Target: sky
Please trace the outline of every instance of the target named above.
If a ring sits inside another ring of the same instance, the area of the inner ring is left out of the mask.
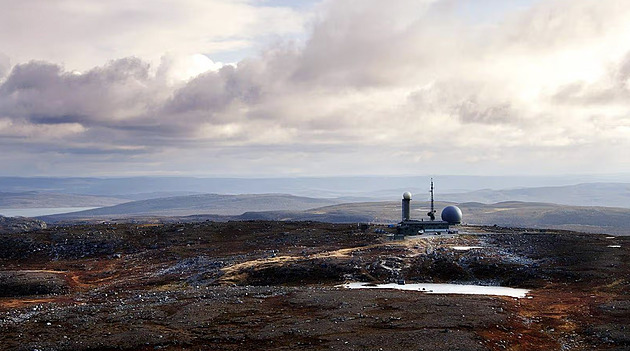
[[[0,176],[108,176],[169,175],[252,177],[457,174],[464,175],[534,175],[630,173],[630,51],[630,3],[626,0],[294,0],[23,0],[0,0]]]

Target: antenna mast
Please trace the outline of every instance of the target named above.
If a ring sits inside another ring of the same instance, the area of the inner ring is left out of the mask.
[[[434,219],[435,221],[435,215],[434,198],[434,187],[433,178],[431,178],[431,186],[430,190],[431,198],[431,207],[430,212],[427,213],[427,214],[433,222]]]
[[[434,213],[435,213],[434,204],[434,185],[432,177],[431,179],[431,187],[430,191],[431,193],[431,212]]]

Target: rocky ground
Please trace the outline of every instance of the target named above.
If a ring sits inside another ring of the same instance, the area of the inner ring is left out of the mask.
[[[46,223],[40,220],[36,219],[20,217],[5,217],[0,215],[0,234],[16,233],[41,229],[45,229],[47,227]]]
[[[630,238],[567,232],[491,227],[463,227],[456,237],[433,236],[401,241],[389,241],[382,227],[361,228],[348,224],[254,221],[158,224],[108,223],[57,227],[0,235],[0,350],[266,350],[270,349],[423,350],[630,350],[630,270],[628,257]],[[345,289],[338,285],[348,281],[391,282],[403,279],[407,282],[449,282],[517,287],[531,289],[527,298],[469,295],[433,295],[413,291]],[[457,246],[481,247],[463,250]]]

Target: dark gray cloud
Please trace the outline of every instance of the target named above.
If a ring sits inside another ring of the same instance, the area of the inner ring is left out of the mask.
[[[82,74],[67,73],[58,65],[35,61],[15,66],[0,87],[0,116],[20,119],[37,124],[81,123],[86,126],[97,124],[114,124],[117,120],[129,115],[137,114],[137,110],[146,109],[150,105],[152,89],[146,85],[151,83],[148,73],[149,66],[136,58],[127,58],[114,61],[102,67],[96,68]]]
[[[207,72],[193,79],[182,88],[176,91],[173,97],[165,104],[164,113],[181,113],[193,111],[203,111],[216,112],[223,111],[226,107],[235,102],[240,102],[246,104],[255,104],[261,100],[264,88],[267,82],[256,82],[259,73],[249,67],[252,65],[244,61],[237,69],[231,66],[225,66],[217,72]]]

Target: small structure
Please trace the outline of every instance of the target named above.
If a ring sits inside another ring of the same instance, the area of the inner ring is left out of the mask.
[[[403,194],[402,207],[402,221],[410,220],[410,204],[411,198],[412,196],[410,192],[406,192]]]
[[[462,222],[462,212],[457,206],[449,206],[444,209],[441,214],[442,220],[435,220],[434,189],[433,179],[431,179],[431,208],[427,215],[430,220],[412,220],[410,217],[410,209],[411,193],[407,192],[403,193],[402,206],[402,220],[397,227],[397,238],[408,235],[418,235],[430,233],[439,234],[452,232],[449,226],[459,224]]]

